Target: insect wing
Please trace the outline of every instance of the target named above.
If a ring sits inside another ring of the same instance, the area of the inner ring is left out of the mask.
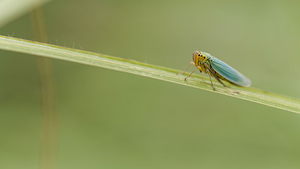
[[[248,79],[243,75],[239,72],[224,62],[214,57],[211,57],[211,63],[210,63],[213,69],[222,76],[231,82],[238,85],[248,87],[251,85],[251,81]]]

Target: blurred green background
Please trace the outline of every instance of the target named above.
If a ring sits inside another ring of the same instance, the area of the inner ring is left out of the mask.
[[[161,81],[119,72],[58,60],[53,60],[55,83],[57,90],[57,108],[59,123],[58,169],[95,169],[104,168],[125,169],[175,168],[238,169],[300,169],[300,115],[250,102],[213,93]],[[152,1],[122,0],[60,0],[49,3],[43,7],[45,20],[50,43],[131,59],[176,69],[183,70],[191,60],[193,51],[200,50],[208,52],[229,64],[251,79],[253,87],[298,98],[300,94],[299,86],[300,38],[299,1],[233,1],[198,1],[156,0]],[[42,119],[39,79],[37,70],[37,57],[13,52],[0,51],[0,169],[38,169],[39,160]],[[33,40],[33,35],[29,13],[0,29],[0,34]]]

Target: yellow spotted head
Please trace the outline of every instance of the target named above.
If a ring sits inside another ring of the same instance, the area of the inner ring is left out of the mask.
[[[199,64],[199,62],[204,62],[209,58],[205,55],[207,54],[200,51],[195,51],[193,54],[193,60],[196,66],[200,65]]]

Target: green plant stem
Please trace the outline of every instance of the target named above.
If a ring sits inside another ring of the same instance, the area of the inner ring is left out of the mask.
[[[296,113],[300,113],[300,100],[280,95],[249,87],[241,87],[230,85],[231,88],[226,88],[218,83],[214,83],[217,91],[212,90],[209,79],[206,77],[203,83],[201,76],[197,75],[192,75],[187,81],[183,81],[185,76],[175,74],[180,71],[176,70],[157,66],[131,60],[114,57],[97,53],[90,52],[58,46],[14,38],[4,36],[0,36],[0,49],[30,54],[63,60],[85,64],[129,73],[161,80],[196,88],[229,96],[262,104]]]
[[[53,73],[52,68],[52,62],[50,58],[42,57],[37,57],[37,61],[40,83],[40,88],[43,117],[42,120],[42,129],[40,151],[40,169],[52,169],[56,168],[57,151],[58,129],[58,124],[57,119],[58,119],[56,111],[56,96]],[[41,42],[47,42],[47,38],[46,31],[44,23],[42,10],[40,6],[31,12],[31,17],[34,35],[34,39]]]

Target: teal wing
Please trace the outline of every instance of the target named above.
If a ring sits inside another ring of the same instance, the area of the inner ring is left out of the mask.
[[[235,84],[241,86],[249,87],[251,85],[251,81],[239,72],[224,62],[214,57],[211,57],[211,61],[210,63],[212,68],[218,73],[226,79]]]

